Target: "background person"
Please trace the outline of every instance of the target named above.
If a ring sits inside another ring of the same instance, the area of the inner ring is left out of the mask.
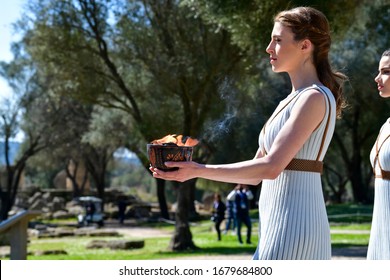
[[[249,200],[253,200],[253,195],[246,185],[238,184],[234,190],[228,194],[228,200],[235,203],[237,227],[237,235],[239,243],[241,244],[243,243],[241,233],[241,227],[243,222],[247,228],[247,232],[246,241],[247,244],[251,244],[251,235],[252,225],[249,213]]]
[[[92,223],[93,223],[93,216],[96,210],[96,206],[95,206],[94,202],[90,201],[88,201],[85,207],[86,211],[85,221],[87,224]]]
[[[120,196],[118,199],[117,203],[118,211],[118,219],[120,224],[124,224],[125,216],[126,216],[127,202],[125,197],[124,196]]]
[[[220,226],[225,217],[226,206],[225,205],[221,198],[220,194],[216,193],[214,195],[213,211],[213,215],[212,217],[215,224],[215,228],[217,232],[218,241],[222,240],[221,239],[221,233]]]
[[[227,200],[226,204],[227,208],[226,214],[227,212],[226,223],[224,233],[225,234],[227,234],[229,230],[232,230],[232,234],[236,228],[237,223],[236,218],[236,211],[235,202],[233,201],[229,201],[227,197],[226,199]]]
[[[370,238],[368,248],[367,259],[374,260],[390,260],[390,138],[390,118],[382,125],[376,141],[370,153],[370,161],[374,170],[375,180],[374,206]],[[390,48],[383,53],[379,63],[378,75],[374,78],[378,86],[378,90],[381,97],[386,98],[390,97]]]

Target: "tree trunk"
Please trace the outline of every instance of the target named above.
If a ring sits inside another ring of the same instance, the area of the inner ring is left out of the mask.
[[[169,220],[168,219],[170,218],[166,201],[165,192],[165,180],[157,179],[156,178],[157,184],[157,194],[160,210],[160,212],[161,218]]]
[[[337,169],[331,168],[328,164],[324,164],[324,172],[322,177],[327,186],[331,191],[331,194],[325,193],[325,200],[328,201],[339,204],[343,202],[343,196],[346,192],[346,184],[350,181],[348,180],[350,179]]]
[[[349,177],[351,182],[353,193],[354,198],[356,202],[362,203],[365,204],[370,203],[370,199],[368,197],[368,186],[363,183],[361,167],[361,163],[353,161],[353,162],[349,169]]]
[[[348,168],[349,174],[348,174],[351,181],[352,188],[354,197],[357,202],[365,204],[370,203],[368,192],[368,186],[364,182],[364,176],[362,168],[363,164],[362,165],[361,147],[360,142],[356,139],[359,137],[355,136],[353,139],[353,148],[354,146],[353,153],[351,163]],[[356,128],[353,134],[356,135],[358,134],[357,131],[355,133]]]
[[[4,192],[0,190],[0,199],[1,203],[0,208],[0,221],[3,221],[7,219],[8,218],[8,214],[12,206],[10,202],[11,202],[9,193],[8,192]]]
[[[199,215],[196,210],[195,205],[196,196],[195,198],[196,190],[196,188],[195,183],[189,186],[190,190],[189,210],[189,219],[192,220],[197,220],[199,216]]]
[[[176,221],[175,231],[170,243],[169,248],[174,251],[181,251],[190,249],[194,250],[199,248],[192,242],[192,236],[189,225],[189,217],[190,205],[194,203],[191,200],[191,186],[194,186],[196,181],[197,180],[193,179],[180,184],[178,190],[177,199],[177,203],[178,203],[175,217]]]
[[[104,151],[102,152],[101,153],[101,157],[97,156],[95,156],[99,154],[98,152],[94,153],[95,157],[91,158],[87,157],[85,160],[86,164],[86,168],[87,172],[91,175],[92,179],[94,182],[97,193],[97,195],[101,200],[102,198],[102,209],[100,210],[104,211],[105,203],[105,198],[106,176],[106,172],[109,159],[105,156],[105,151]]]
[[[357,129],[353,130],[352,143],[352,149],[348,149],[348,145],[344,143],[342,136],[335,132],[333,138],[338,146],[339,154],[341,156],[343,164],[344,164],[347,170],[347,176],[351,183],[354,201],[365,204],[370,202],[369,194],[368,189],[369,173],[365,173],[363,166],[361,152],[361,145],[358,139],[357,134]],[[337,170],[337,164],[333,169]]]
[[[74,198],[82,196],[84,193],[84,186],[79,186],[79,185],[76,178],[77,174],[78,167],[78,163],[76,161],[68,160],[68,162],[65,168],[65,170],[67,177],[71,182],[72,183],[73,197]],[[72,161],[73,163],[74,169],[73,167],[71,171],[70,165]]]

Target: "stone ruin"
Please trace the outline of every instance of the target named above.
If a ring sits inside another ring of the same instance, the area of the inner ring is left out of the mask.
[[[44,190],[34,187],[30,187],[29,189],[19,193],[16,199],[15,204],[9,215],[12,215],[23,209],[34,210],[40,211],[43,219],[56,219],[77,218],[77,215],[82,214],[85,212],[84,206],[72,198],[72,191],[56,190]],[[152,214],[152,205],[137,198],[137,197],[130,195],[125,195],[121,192],[116,190],[106,190],[105,197],[104,213],[107,219],[116,219],[118,215],[118,211],[117,202],[120,196],[126,197],[126,202],[127,206],[125,218],[144,219],[150,218]],[[90,196],[96,196],[93,192]]]
[[[12,216],[21,210],[33,210],[42,212],[40,219],[48,220],[55,219],[74,219],[74,222],[69,222],[62,224],[43,223],[39,221],[33,221],[29,223],[28,234],[29,238],[57,238],[73,236],[76,237],[81,236],[98,237],[118,237],[119,239],[109,241],[99,240],[94,240],[85,248],[89,249],[98,248],[120,249],[124,250],[137,248],[141,248],[145,245],[143,240],[130,240],[124,239],[116,230],[103,228],[99,228],[93,225],[86,227],[78,227],[77,219],[77,215],[85,213],[84,206],[80,205],[76,200],[72,199],[72,192],[61,190],[42,190],[38,188],[32,187],[19,193],[15,202],[15,205],[8,215]],[[117,203],[119,196],[125,196],[127,204],[126,218],[131,219],[149,219],[152,215],[152,206],[133,196],[127,196],[120,192],[115,190],[108,190],[106,193],[106,203],[104,208],[104,212],[106,219],[117,219],[118,211]],[[9,256],[9,252],[8,239],[6,235],[0,235],[0,257],[5,257]],[[50,250],[46,251],[36,251],[33,255],[49,255],[68,254],[63,250]]]

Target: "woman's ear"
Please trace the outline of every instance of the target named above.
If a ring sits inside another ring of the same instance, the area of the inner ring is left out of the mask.
[[[304,51],[311,51],[312,45],[311,41],[307,39],[306,39],[302,41],[301,44],[301,50]]]

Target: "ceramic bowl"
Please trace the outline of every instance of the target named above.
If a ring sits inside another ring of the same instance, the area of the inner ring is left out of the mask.
[[[168,143],[164,144],[147,144],[147,151],[150,162],[152,166],[165,171],[173,171],[179,169],[175,167],[173,168],[169,168],[165,166],[164,162],[169,161],[191,161],[192,159],[193,147],[189,146],[178,146],[172,143]]]

